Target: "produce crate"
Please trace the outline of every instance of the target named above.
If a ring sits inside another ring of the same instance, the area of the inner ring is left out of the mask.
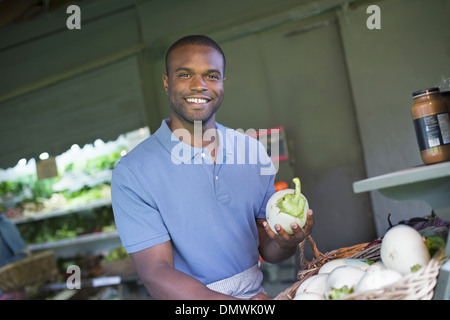
[[[413,273],[403,277],[395,283],[376,290],[370,290],[363,292],[350,294],[342,298],[345,300],[430,300],[433,296],[440,268],[447,258],[443,255],[444,250],[442,250],[432,258],[426,266]],[[370,243],[364,243],[353,246],[338,249],[322,254],[318,249],[313,239],[309,235],[308,239],[315,257],[310,261],[305,261],[303,252],[305,240],[299,246],[300,259],[305,269],[299,271],[297,275],[298,281],[275,297],[276,300],[292,300],[295,296],[297,290],[301,283],[310,277],[317,274],[321,266],[327,262],[335,259],[348,258],[376,260],[380,260],[381,239],[375,241]]]
[[[53,251],[48,250],[37,253],[32,253],[22,259],[6,265],[0,268],[0,289],[4,293],[11,292],[22,288],[26,286],[34,286],[56,278],[58,274],[58,270],[54,256]]]

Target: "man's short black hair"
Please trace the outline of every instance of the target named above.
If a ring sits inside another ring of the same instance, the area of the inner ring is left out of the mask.
[[[203,35],[188,35],[178,40],[171,45],[166,53],[165,59],[166,71],[168,75],[168,59],[171,52],[178,47],[186,45],[198,45],[212,47],[222,55],[223,61],[223,72],[225,75],[225,67],[226,63],[225,56],[222,50],[218,44],[213,40],[207,36]]]

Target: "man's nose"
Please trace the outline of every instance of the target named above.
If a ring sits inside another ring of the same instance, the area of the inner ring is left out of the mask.
[[[200,91],[205,91],[209,88],[207,88],[205,80],[200,76],[196,76],[194,77],[193,77],[190,88],[193,91],[202,92]]]

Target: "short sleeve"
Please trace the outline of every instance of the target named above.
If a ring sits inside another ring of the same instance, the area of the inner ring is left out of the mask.
[[[263,144],[258,140],[258,146],[259,154],[258,152],[259,160],[261,165],[259,175],[260,173],[261,178],[266,178],[263,180],[268,181],[266,190],[260,210],[257,215],[257,218],[266,219],[266,207],[268,202],[270,198],[275,192],[275,180],[276,174],[278,170],[278,166],[275,166],[268,154]]]
[[[115,223],[124,248],[130,253],[140,251],[150,247],[170,240],[170,236],[159,211],[149,193],[142,186],[135,174],[123,164],[119,162],[114,169],[111,182],[111,197]]]
[[[270,198],[275,192],[275,184],[274,186],[275,177],[274,175],[270,176],[270,177],[267,189],[260,209],[256,217],[256,218],[261,219],[266,219],[266,207],[268,202]]]

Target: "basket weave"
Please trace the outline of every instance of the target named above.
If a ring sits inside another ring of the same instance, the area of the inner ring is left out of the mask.
[[[26,286],[30,286],[37,285],[46,281],[54,279],[59,274],[53,252],[54,251],[48,250],[37,253],[33,253],[22,259],[6,265],[0,268],[0,289],[5,293],[11,292],[22,288]]]
[[[390,285],[381,288],[348,295],[342,298],[346,300],[431,300],[433,297],[435,288],[441,265],[445,261],[442,254],[438,254],[430,260],[428,264],[417,271],[402,278],[398,281]]]
[[[433,296],[440,268],[445,260],[443,250],[434,257],[430,261],[426,266],[390,285],[380,289],[351,294],[342,299],[363,300],[430,300]],[[304,269],[299,271],[297,276],[298,281],[275,297],[275,300],[292,300],[295,296],[297,289],[301,283],[310,277],[317,274],[321,266],[327,262],[335,259],[348,258],[378,260],[380,256],[381,241],[377,241],[370,243],[364,243],[331,251],[324,254],[320,253],[313,239],[309,235],[308,240],[315,256],[310,262],[305,260],[303,252],[304,248],[304,240],[299,246],[300,260],[303,265]]]

